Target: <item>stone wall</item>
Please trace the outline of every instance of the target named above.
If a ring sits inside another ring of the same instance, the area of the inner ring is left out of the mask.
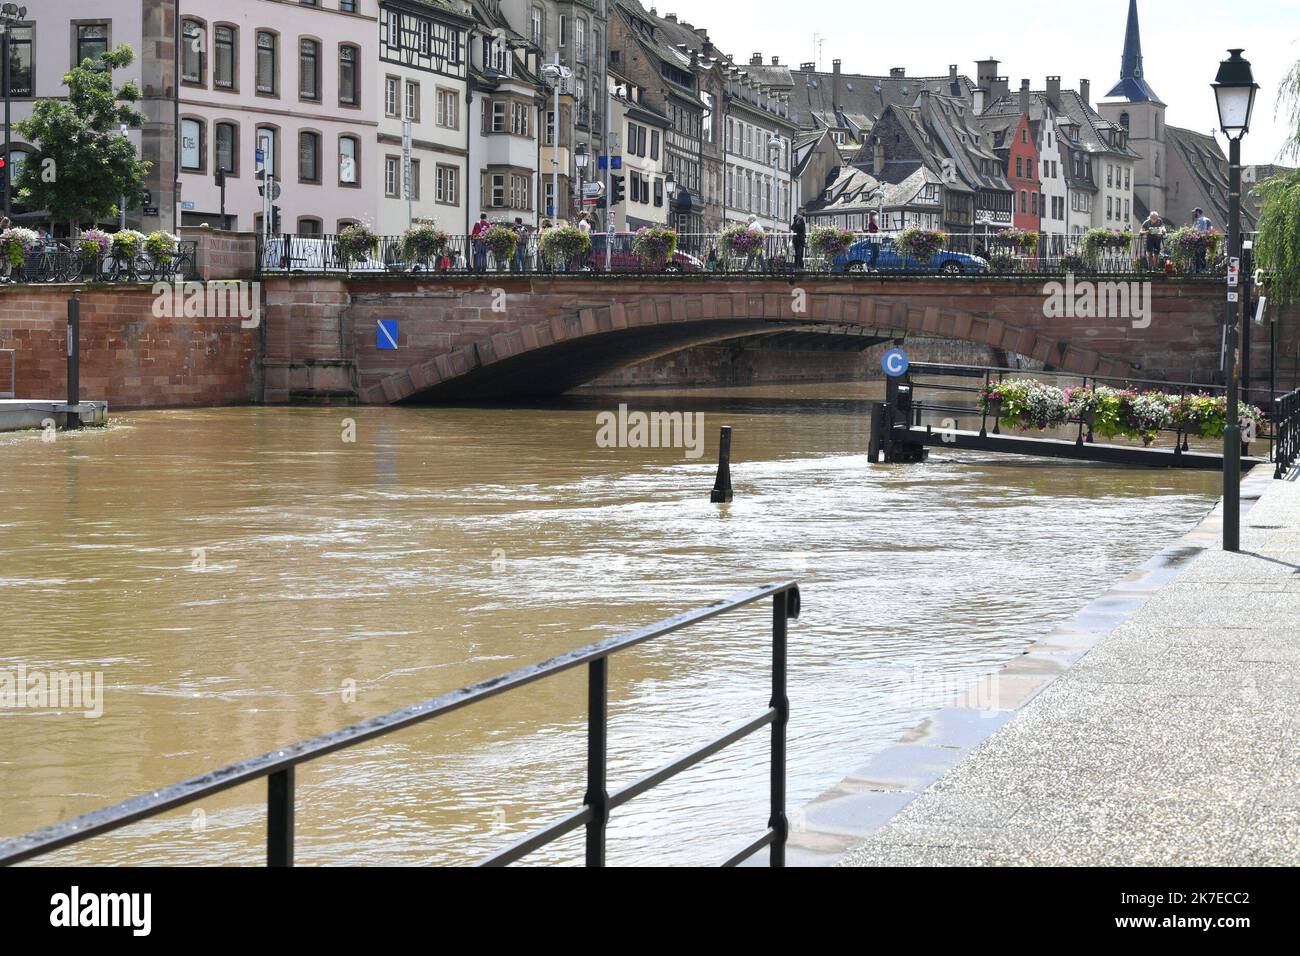
[[[154,315],[155,296],[149,286],[101,287],[81,294],[80,396],[84,400],[106,400],[112,409],[221,406],[255,403],[260,392],[258,356],[259,330],[242,328],[239,319],[159,318]],[[16,349],[16,398],[53,399],[66,397],[66,347],[69,288],[0,287],[0,349]],[[6,370],[0,390],[7,389],[8,374]]]

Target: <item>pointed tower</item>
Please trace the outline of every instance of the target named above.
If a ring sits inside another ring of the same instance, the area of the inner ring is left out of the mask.
[[[1131,198],[1133,221],[1141,220],[1149,210],[1167,213],[1166,193],[1167,167],[1165,139],[1165,105],[1148,83],[1144,72],[1137,1],[1130,0],[1120,78],[1097,109],[1101,116],[1126,130],[1127,147],[1140,155],[1131,160],[1132,188],[1114,197],[1119,202]]]
[[[1146,82],[1144,75],[1139,22],[1137,7],[1137,0],[1130,0],[1121,70],[1120,82],[1106,95],[1109,97],[1121,97],[1133,103],[1146,102],[1160,103],[1159,97]]]

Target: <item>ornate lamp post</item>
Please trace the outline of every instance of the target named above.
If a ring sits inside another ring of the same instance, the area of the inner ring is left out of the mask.
[[[574,161],[578,176],[577,209],[579,216],[585,211],[585,172],[588,166],[589,157],[586,143],[578,145],[575,151]]]
[[[1229,49],[1230,57],[1221,63],[1213,88],[1217,103],[1220,127],[1229,140],[1229,225],[1228,248],[1229,262],[1239,261],[1241,254],[1240,217],[1241,183],[1241,139],[1248,131],[1256,93],[1259,87],[1254,81],[1250,63],[1241,56],[1242,49]],[[1224,439],[1224,513],[1223,550],[1233,552],[1240,551],[1240,497],[1241,447],[1239,396],[1240,359],[1238,353],[1240,310],[1237,276],[1230,268],[1228,298],[1225,315],[1226,331],[1226,425]]]

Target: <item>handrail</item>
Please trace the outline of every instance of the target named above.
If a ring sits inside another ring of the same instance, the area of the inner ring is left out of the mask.
[[[298,765],[427,721],[580,666],[588,665],[588,742],[587,787],[583,808],[483,860],[481,865],[503,865],[515,861],[582,825],[587,827],[586,864],[604,866],[606,825],[612,810],[768,724],[772,725],[771,807],[766,834],[727,864],[735,864],[765,846],[771,847],[770,866],[782,866],[789,827],[785,809],[786,729],[790,712],[786,689],[788,620],[800,616],[800,594],[797,581],[763,586],[470,686],[168,786],[91,813],[0,842],[0,867],[31,859],[263,777],[268,779],[267,865],[293,866],[294,844],[294,771]],[[611,795],[607,791],[606,729],[609,658],[616,653],[768,598],[773,598],[772,651],[772,698],[765,712]]]
[[[1275,441],[1274,448],[1275,478],[1280,479],[1286,477],[1292,467],[1300,457],[1300,388],[1275,400],[1273,404],[1272,422]]]

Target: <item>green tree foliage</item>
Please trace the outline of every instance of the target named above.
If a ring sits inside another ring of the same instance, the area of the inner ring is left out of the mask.
[[[139,130],[147,118],[132,105],[141,99],[141,89],[132,81],[113,91],[113,71],[130,65],[135,55],[129,46],[123,45],[101,55],[98,64],[88,58],[63,77],[69,92],[67,100],[43,99],[36,102],[31,117],[14,125],[27,140],[40,145],[25,161],[15,183],[19,200],[29,208],[46,210],[54,220],[77,225],[83,221],[117,217],[120,199],[125,195],[129,208],[141,202],[149,163],[136,158],[134,147],[120,132],[121,124]]]
[[[1272,178],[1256,187],[1262,202],[1255,252],[1259,263],[1270,275],[1270,289],[1275,301],[1288,302],[1300,299],[1300,171],[1293,171]],[[1283,82],[1279,93],[1278,108],[1289,113],[1295,132],[1284,150],[1284,156],[1291,159],[1300,158],[1300,62],[1297,62]]]

